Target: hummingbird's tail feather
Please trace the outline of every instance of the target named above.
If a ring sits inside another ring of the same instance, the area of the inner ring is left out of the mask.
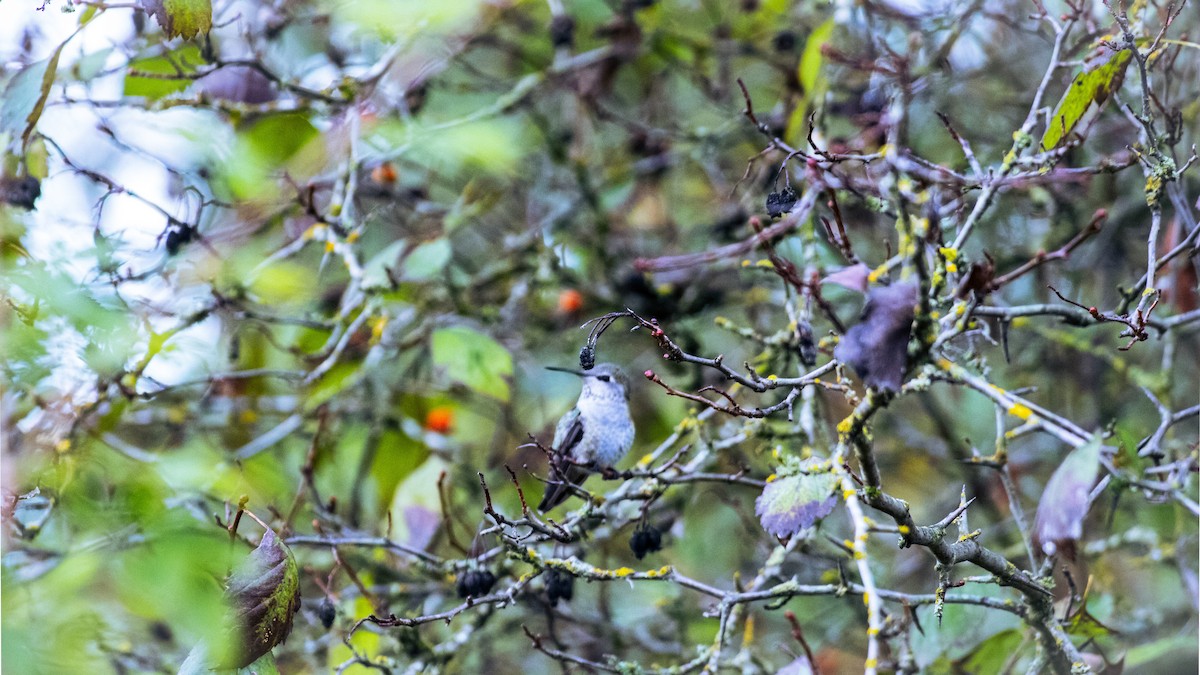
[[[564,472],[552,465],[550,473],[550,478],[543,497],[538,506],[538,511],[546,512],[554,508],[563,502],[573,493],[575,488],[585,479],[588,473],[585,469],[577,465],[567,466]]]
[[[538,506],[538,510],[543,513],[551,510],[564,501],[570,494],[570,490],[569,485],[564,482],[556,481],[548,483],[544,496]]]

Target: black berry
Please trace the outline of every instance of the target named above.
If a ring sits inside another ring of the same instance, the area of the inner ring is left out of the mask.
[[[817,347],[811,325],[806,321],[800,321],[797,327],[798,341],[796,346],[799,357],[802,363],[807,366],[812,366],[816,364],[817,358]]]
[[[569,601],[573,598],[574,577],[567,573],[556,570],[549,570],[546,574],[546,591],[551,607],[555,606],[560,599]]]
[[[629,542],[630,547],[635,556],[640,560],[647,554],[661,550],[662,546],[662,535],[660,530],[656,527],[647,525],[636,529],[632,535]]]
[[[457,594],[461,598],[485,596],[496,583],[496,576],[489,570],[469,570],[459,576],[456,585]]]
[[[325,629],[329,629],[332,625],[336,617],[336,610],[329,598],[324,598],[317,608],[317,615]]]
[[[575,25],[574,21],[570,16],[564,15],[560,15],[553,18],[550,25],[550,33],[551,43],[556,47],[571,47],[574,43],[574,37]]]
[[[797,40],[796,34],[789,30],[784,30],[777,33],[773,38],[772,43],[775,50],[781,52],[789,52],[794,50],[796,46]]]

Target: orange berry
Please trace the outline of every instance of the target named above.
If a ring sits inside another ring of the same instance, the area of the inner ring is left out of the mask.
[[[373,169],[371,173],[372,180],[381,184],[393,184],[397,179],[398,175],[395,166],[390,162],[384,162]]]
[[[436,433],[445,434],[452,431],[454,419],[454,410],[446,406],[439,406],[428,411],[425,418],[424,426],[426,430]]]
[[[557,303],[559,312],[565,314],[573,314],[578,312],[583,308],[584,300],[583,296],[577,289],[566,289],[560,292]]]

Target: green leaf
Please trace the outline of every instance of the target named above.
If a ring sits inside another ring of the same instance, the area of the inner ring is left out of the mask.
[[[828,86],[827,78],[822,77],[823,56],[820,49],[830,40],[835,24],[831,17],[819,25],[810,35],[799,63],[798,76],[804,92],[810,102],[816,101],[819,97],[823,95]]]
[[[85,25],[91,21],[98,13],[99,9],[96,5],[89,5],[80,15],[78,19],[78,24],[81,26]]]
[[[42,328],[23,321],[12,321],[5,329],[0,341],[0,348],[4,353],[6,361],[6,376],[8,385],[14,393],[20,388],[33,386],[40,380],[51,373],[51,364],[45,359],[49,333]]]
[[[810,113],[817,108],[828,89],[828,80],[823,74],[824,61],[821,49],[831,38],[835,25],[832,18],[819,25],[809,35],[797,69],[797,76],[801,84],[805,97],[803,101],[796,104],[788,118],[784,134],[785,139],[792,143],[801,144],[807,133]]]
[[[428,280],[441,273],[450,259],[452,251],[449,240],[444,237],[420,244],[403,262],[401,279],[407,281],[423,281]]]
[[[70,70],[73,77],[82,82],[90,81],[102,72],[107,60],[116,48],[108,47],[82,56],[73,64]],[[94,6],[88,8],[94,10]]]
[[[417,36],[430,37],[447,34],[460,29],[474,18],[481,10],[481,3],[477,0],[441,0],[437,2],[395,2],[391,0],[357,0],[349,3],[336,3],[336,19],[354,24],[360,28],[394,40],[402,40]]]
[[[43,137],[32,138],[28,144],[23,158],[26,176],[35,178],[43,182],[49,176],[49,155],[47,146]]]
[[[467,177],[475,177],[482,173],[501,175],[515,175],[521,168],[520,160],[530,148],[525,127],[520,120],[512,118],[496,118],[470,121],[450,121],[430,126],[395,122],[381,124],[379,130],[380,142],[394,144],[410,144],[410,159],[432,169],[449,174],[460,174]]]
[[[358,377],[362,372],[360,362],[339,362],[314,383],[305,400],[305,410],[313,410],[337,396],[350,386],[359,381]]]
[[[138,325],[121,306],[110,298],[93,296],[90,288],[81,286],[63,274],[40,267],[32,266],[15,270],[8,276],[8,281],[21,288],[33,298],[40,317],[64,317],[87,341],[82,355],[89,366],[102,375],[107,376],[120,372],[125,362],[133,353],[139,334]]]
[[[513,373],[513,364],[511,355],[505,347],[488,336],[466,327],[442,328],[434,332],[431,339],[431,348],[434,365],[442,369],[450,379],[464,384],[476,392],[505,401],[509,399],[510,389],[505,377]]]
[[[218,580],[226,573],[228,537],[221,538],[211,527],[202,532],[168,525],[154,528],[147,536],[147,543],[120,555],[105,584],[114,584],[125,609],[133,615],[170,622],[173,630],[183,639],[215,645],[208,653],[224,656],[230,608]]]
[[[400,254],[408,245],[407,240],[401,239],[391,243],[375,254],[363,266],[362,284],[365,289],[384,288],[390,287],[392,279],[389,275],[389,271],[394,272]]]
[[[39,119],[54,82],[60,55],[67,42],[64,42],[58,46],[50,57],[27,66],[15,75],[4,90],[3,99],[0,103],[0,131],[8,132],[20,137],[24,146],[35,128]]]
[[[401,254],[412,245],[404,239],[393,242],[376,254],[364,265],[363,276],[363,287],[368,288],[389,287],[393,280],[400,282],[419,282],[428,281],[438,276],[445,268],[451,257],[452,246],[446,237],[439,238],[419,244],[400,259]]]
[[[1066,628],[1068,633],[1073,636],[1094,639],[1107,636],[1117,632],[1103,623],[1089,612],[1086,604],[1076,611]]]
[[[264,305],[274,307],[302,306],[319,294],[318,280],[309,268],[299,263],[289,260],[275,261],[257,274],[251,282],[248,289],[254,299]]]
[[[154,16],[157,21],[170,38],[179,37],[190,39],[200,33],[209,31],[212,26],[212,9],[211,0],[142,0],[146,12]]]
[[[253,662],[236,671],[234,675],[279,675],[279,670],[274,656],[272,652],[267,652]]]
[[[290,158],[312,139],[320,133],[302,113],[284,113],[263,117],[239,135],[256,157],[269,164],[276,165]]]
[[[1041,140],[1041,147],[1045,150],[1051,150],[1059,146],[1071,132],[1092,104],[1103,106],[1111,92],[1119,88],[1132,55],[1132,51],[1124,50],[1113,55],[1102,65],[1076,75],[1070,87],[1059,101],[1052,118]]]
[[[998,675],[1003,669],[1009,658],[1021,645],[1023,638],[1022,631],[1017,629],[1007,629],[994,634],[980,643],[966,656],[954,662],[956,667],[953,672],[960,673],[971,673],[977,675]]]
[[[1128,423],[1119,423],[1113,427],[1113,436],[1117,443],[1118,452],[1114,457],[1114,463],[1118,468],[1127,469],[1135,469],[1146,461],[1138,456],[1138,445],[1142,436]]]
[[[309,171],[299,166],[301,157],[313,158],[300,151],[320,134],[305,115],[297,113],[284,113],[264,116],[239,133],[236,144],[225,167],[230,186],[238,196],[244,199],[261,199],[267,191],[264,187],[264,181],[274,172],[299,154],[296,164],[288,164],[289,173],[295,175],[307,175]]]
[[[186,89],[193,81],[187,75],[195,72],[197,64],[201,63],[202,59],[199,48],[194,45],[187,45],[162,56],[136,60],[130,63],[125,77],[123,95],[128,96],[139,96],[153,101]],[[174,76],[178,76],[173,78],[156,76]]]

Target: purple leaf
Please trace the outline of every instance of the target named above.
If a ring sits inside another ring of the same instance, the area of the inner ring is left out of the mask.
[[[242,648],[236,655],[237,662],[233,665],[239,668],[252,663],[275,646],[285,641],[292,628],[293,617],[300,605],[299,577],[297,564],[289,549],[279,540],[273,531],[267,530],[258,546],[230,578],[227,587],[240,627]]]
[[[1082,536],[1082,524],[1090,505],[1089,496],[1098,474],[1101,444],[1099,437],[1094,437],[1089,442],[1073,450],[1055,471],[1046,486],[1036,512],[1034,537],[1047,555],[1054,555],[1060,548],[1069,558],[1074,559],[1074,544]]]
[[[787,475],[767,484],[762,493],[756,500],[756,512],[765,530],[776,537],[784,538],[792,536],[804,529],[810,527],[819,519],[829,514],[836,505],[837,499],[832,493],[840,481],[835,475],[827,473]]]
[[[439,513],[429,508],[414,504],[404,508],[403,514],[408,534],[405,544],[420,550],[424,550],[428,547],[441,524],[441,517]]]
[[[911,283],[900,283],[869,290],[861,322],[850,328],[835,349],[834,354],[837,359],[852,366],[867,386],[890,391],[898,390],[907,365],[907,345],[911,331],[917,297],[917,286]]]
[[[249,104],[264,104],[275,100],[277,95],[272,82],[258,70],[249,66],[227,66],[208,74],[199,80],[200,91],[209,98]]]
[[[851,290],[861,293],[867,293],[870,270],[865,264],[859,263],[858,264],[841,268],[825,276],[819,283],[823,284],[830,283],[842,286]]]
[[[813,665],[806,655],[801,655],[777,671],[776,675],[813,675],[814,671]]]

